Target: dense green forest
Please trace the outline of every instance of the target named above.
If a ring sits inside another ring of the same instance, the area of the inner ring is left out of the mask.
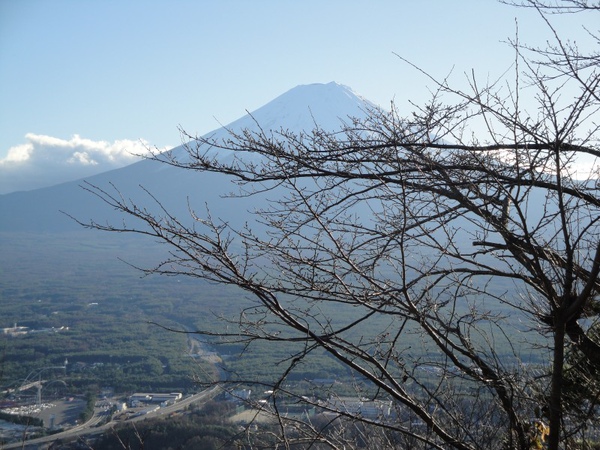
[[[237,322],[242,309],[252,308],[252,302],[240,291],[189,278],[145,277],[131,265],[149,265],[160,260],[163,247],[146,241],[83,231],[79,233],[43,235],[7,233],[0,235],[0,328],[27,327],[27,333],[12,336],[10,332],[0,334],[0,388],[20,387],[28,375],[36,376],[39,370],[56,366],[43,372],[44,378],[67,380],[70,391],[84,393],[90,387],[112,387],[118,392],[197,389],[200,383],[225,376],[233,380],[255,380],[273,376],[285,369],[281,361],[289,359],[297,349],[290,345],[248,344],[244,342],[214,340],[171,330],[200,330],[215,331]],[[346,371],[323,352],[316,352],[296,373],[293,381],[345,377]],[[200,358],[189,357],[189,338],[206,341],[210,348],[222,356],[225,370],[219,376],[213,365]],[[67,361],[66,369],[60,369]]]
[[[216,292],[212,292],[201,301],[197,301],[198,285],[189,280],[141,277],[139,272],[117,258],[129,259],[136,263],[150,262],[156,249],[151,246],[108,239],[103,236],[82,233],[75,235],[17,236],[13,234],[0,236],[0,247],[3,257],[0,262],[0,328],[27,327],[27,333],[13,336],[9,333],[0,334],[0,386],[16,386],[31,373],[46,367],[61,366],[67,361],[66,372],[70,385],[83,391],[88,385],[111,386],[120,391],[170,388],[192,389],[196,380],[204,381],[214,375],[211,368],[200,360],[189,358],[188,335],[167,331],[164,326],[180,330],[193,325],[193,317],[207,314],[213,304],[222,303]],[[64,376],[64,371],[56,370],[56,376]],[[46,372],[43,377],[54,375]]]
[[[234,330],[242,312],[252,314],[254,304],[243,292],[188,277],[144,276],[131,265],[148,267],[165,257],[165,248],[147,240],[82,230],[77,233],[40,235],[11,233],[0,234],[0,328],[19,326],[28,327],[28,333],[21,335],[0,334],[0,385],[3,389],[19,386],[28,375],[47,367],[62,367],[67,360],[66,369],[43,372],[45,378],[65,379],[71,391],[83,393],[91,387],[112,387],[118,392],[197,389],[200,383],[219,377],[242,382],[271,379],[286,369],[286,364],[302,346],[289,344],[238,341],[235,337],[227,341],[174,332],[170,330],[222,331],[225,326]],[[311,380],[352,380],[350,373],[322,351],[314,351],[293,374],[289,382],[307,383]],[[217,372],[212,362],[190,357],[190,338],[202,340],[222,358],[223,371]],[[427,352],[416,335],[407,334],[406,351]],[[387,325],[380,320],[364,324],[365,336],[384,331]],[[333,308],[324,314],[345,323],[353,318],[332,313],[336,305],[323,304],[321,308]],[[532,353],[523,357],[535,363],[543,355]],[[503,349],[500,339],[496,349],[499,354],[510,349]]]

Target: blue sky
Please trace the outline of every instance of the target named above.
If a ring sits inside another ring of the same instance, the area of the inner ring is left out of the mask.
[[[254,110],[296,85],[334,81],[347,85],[373,102],[386,106],[393,99],[402,112],[410,112],[408,100],[421,101],[427,97],[429,81],[394,55],[400,54],[439,78],[453,70],[457,78],[474,69],[482,78],[499,76],[514,61],[511,49],[502,42],[515,35],[515,21],[518,17],[521,40],[541,45],[548,36],[546,28],[535,12],[516,9],[492,0],[365,1],[347,0],[165,1],[147,0],[0,0],[0,194],[89,174],[84,169],[104,170],[131,162],[124,154],[125,147],[141,151],[140,141],[162,148],[180,144],[178,125],[192,133],[203,134],[239,118],[247,110]],[[580,27],[577,17],[562,17],[555,20],[571,33]],[[62,174],[68,158],[71,172]]]

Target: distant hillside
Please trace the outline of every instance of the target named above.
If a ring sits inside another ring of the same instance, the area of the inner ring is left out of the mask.
[[[78,229],[78,225],[60,211],[65,212],[84,221],[91,219],[101,222],[123,220],[118,214],[81,187],[85,181],[145,205],[150,208],[153,202],[141,187],[149,191],[179,217],[188,216],[188,202],[194,208],[202,211],[208,202],[214,216],[243,221],[244,211],[252,207],[245,200],[221,202],[221,196],[235,190],[235,186],[226,178],[209,174],[200,174],[175,168],[153,161],[145,160],[120,169],[109,171],[86,179],[37,190],[0,195],[0,231],[26,231],[47,232],[66,231]],[[252,130],[288,130],[296,132],[311,131],[317,124],[324,129],[335,130],[349,117],[362,117],[372,104],[354,93],[350,88],[334,83],[305,85],[294,88],[253,112],[222,128],[209,133],[205,137],[215,139],[227,138],[229,131]],[[176,153],[184,152],[181,146],[170,150]]]

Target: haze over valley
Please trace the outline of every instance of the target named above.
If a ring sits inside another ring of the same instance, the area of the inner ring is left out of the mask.
[[[314,2],[244,2],[19,0],[0,4],[0,449],[193,450],[313,449],[600,450],[600,56],[599,4],[590,0],[481,0],[413,2]]]

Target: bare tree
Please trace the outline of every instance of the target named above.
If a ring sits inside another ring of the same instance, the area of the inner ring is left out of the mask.
[[[170,246],[170,256],[158,266],[144,269],[147,273],[182,274],[242,288],[257,301],[255,308],[241,312],[237,329],[228,336],[241,340],[297,344],[283,372],[272,384],[271,407],[278,418],[282,446],[321,445],[337,449],[366,437],[377,440],[377,447],[457,449],[500,448],[528,450],[549,427],[548,449],[564,448],[581,430],[586,419],[598,419],[598,396],[586,399],[585,407],[573,408],[565,392],[569,353],[578,356],[570,362],[590,370],[577,372],[595,377],[600,360],[600,343],[597,332],[600,259],[600,200],[598,179],[599,71],[597,53],[584,57],[556,35],[547,49],[528,48],[515,41],[514,78],[481,84],[474,74],[467,76],[468,88],[462,89],[427,75],[435,88],[431,101],[404,119],[397,111],[371,110],[367,119],[351,121],[334,134],[319,128],[300,134],[284,130],[232,133],[227,142],[196,138],[189,141],[185,160],[159,154],[154,157],[184,169],[230,175],[240,186],[240,195],[270,197],[269,207],[256,211],[257,228],[232,229],[227,223],[195,212],[192,226],[169,214],[165,206],[159,216],[105,188],[86,186],[92,193],[141,222],[120,226],[89,223],[92,228],[140,233],[159,238]],[[304,397],[287,381],[296,367],[321,350],[342,363],[363,386],[369,401],[391,405],[379,415],[369,415],[332,394],[326,401]],[[282,397],[317,404],[328,426],[288,417],[282,412]],[[525,5],[536,8],[553,32],[546,4],[532,0]],[[594,15],[600,8],[585,2],[564,2],[556,7],[572,5]],[[220,160],[214,149],[234,150],[236,159]],[[575,169],[583,159],[589,163],[584,176]]]

